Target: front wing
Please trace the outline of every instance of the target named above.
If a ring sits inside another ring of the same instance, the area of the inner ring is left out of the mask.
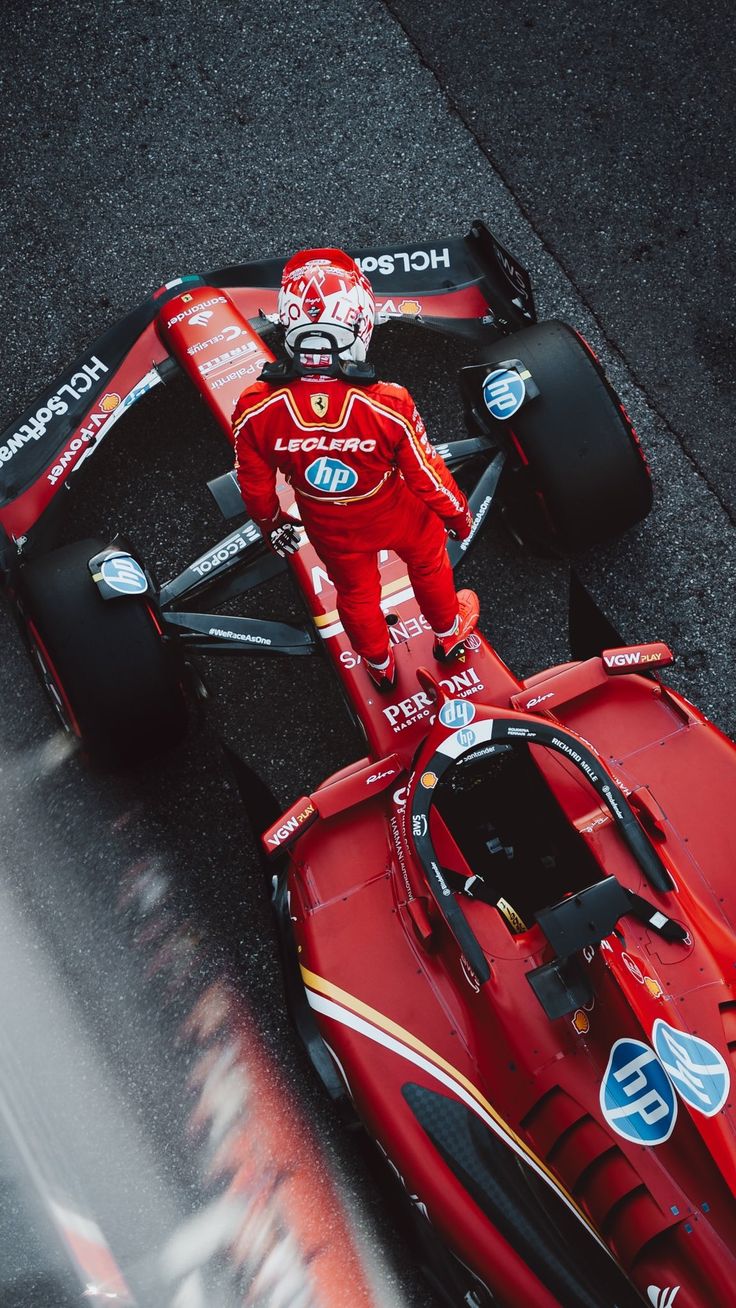
[[[274,311],[284,260],[278,258],[229,266],[203,275],[189,275],[171,280],[102,335],[37,396],[29,408],[0,435],[0,566],[7,576],[20,549],[28,552],[42,543],[41,526],[62,489],[71,489],[71,479],[128,408],[178,368],[159,334],[156,321],[163,305],[186,290],[210,286],[227,291],[240,313],[252,320]],[[481,222],[476,222],[467,235],[409,245],[371,248],[352,252],[375,286],[379,322],[402,320],[469,337],[481,343],[512,332],[536,320],[530,276]]]

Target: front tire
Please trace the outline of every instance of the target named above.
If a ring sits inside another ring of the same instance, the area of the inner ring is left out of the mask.
[[[495,343],[484,352],[483,363],[488,366],[517,356],[529,371],[540,395],[526,401],[509,421],[499,422],[486,413],[485,427],[491,436],[510,447],[511,459],[500,491],[511,522],[523,539],[530,539],[561,553],[576,553],[618,536],[646,516],[652,504],[652,488],[648,467],[631,421],[592,350],[574,330],[563,322],[549,321],[535,325]]]
[[[17,590],[18,608],[30,654],[53,705],[65,728],[77,737],[90,760],[108,766],[124,766],[155,755],[182,740],[187,726],[187,704],[181,674],[165,641],[151,595],[104,601],[90,574],[88,562],[106,543],[89,539],[66,546],[25,564],[20,571]]]

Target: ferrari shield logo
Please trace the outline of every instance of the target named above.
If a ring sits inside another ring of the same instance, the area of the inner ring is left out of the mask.
[[[323,393],[317,393],[310,396],[310,400],[311,406],[315,414],[320,418],[324,417],[328,408],[328,396]]]

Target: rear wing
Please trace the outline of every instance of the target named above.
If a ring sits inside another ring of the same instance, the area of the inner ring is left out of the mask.
[[[464,237],[441,238],[408,245],[374,247],[350,251],[372,284],[377,304],[377,321],[412,319],[456,334],[469,335],[481,342],[514,331],[537,320],[530,275],[479,220]],[[284,260],[280,259],[227,267],[208,274],[209,284],[227,289],[244,316],[253,319],[259,311],[274,312]]]
[[[6,568],[17,549],[29,549],[40,540],[40,526],[62,489],[70,489],[76,473],[127,410],[178,367],[159,333],[157,318],[164,304],[190,289],[209,287],[226,291],[242,315],[261,331],[266,321],[262,315],[275,312],[284,258],[233,265],[201,275],[188,275],[171,280],[102,335],[37,396],[24,413],[0,434],[0,531]],[[484,342],[512,332],[536,320],[530,275],[480,221],[465,235],[408,245],[379,247],[351,251],[374,286],[380,323],[398,319]]]

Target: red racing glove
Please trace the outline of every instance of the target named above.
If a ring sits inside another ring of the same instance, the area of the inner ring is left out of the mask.
[[[469,536],[472,529],[473,521],[473,515],[469,508],[466,512],[450,519],[446,520],[446,529],[448,533],[453,539],[464,540]]]

